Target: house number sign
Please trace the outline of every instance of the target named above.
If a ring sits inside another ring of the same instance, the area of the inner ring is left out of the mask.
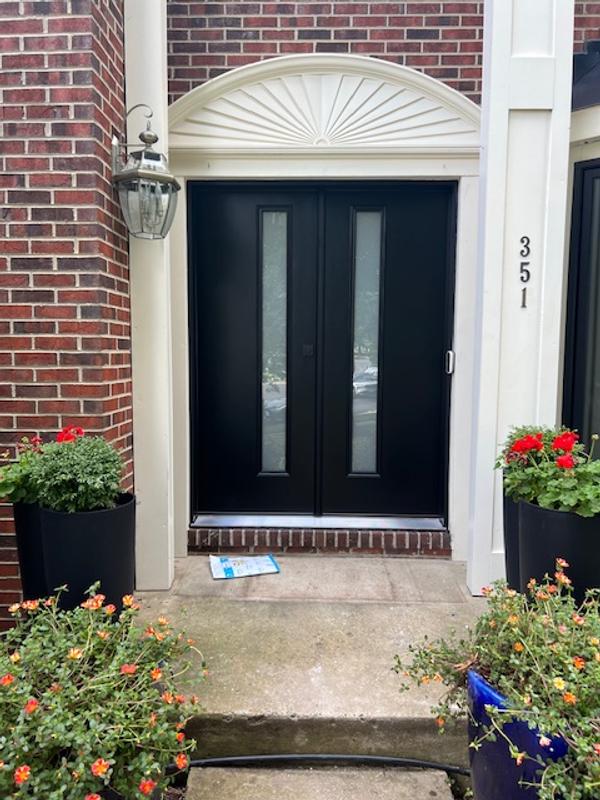
[[[521,308],[527,308],[527,285],[531,278],[530,261],[525,259],[529,259],[531,252],[531,248],[530,237],[526,236],[521,236],[520,243],[521,247],[520,252],[521,259],[520,264],[520,280],[523,285],[521,289]]]

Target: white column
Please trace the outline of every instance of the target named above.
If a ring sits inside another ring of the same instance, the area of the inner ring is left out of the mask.
[[[492,470],[499,446],[511,426],[519,424],[556,424],[558,415],[562,297],[565,270],[564,257],[573,43],[574,0],[485,0],[484,80],[479,241],[478,325],[475,382],[474,449],[471,488],[470,538],[468,584],[474,593],[491,580],[504,575],[501,476]]]
[[[136,549],[136,585],[138,589],[169,589],[174,576],[172,445],[171,336],[169,258],[168,241],[148,241],[130,237],[130,270],[132,334],[134,460],[135,484],[137,498]],[[155,148],[168,152],[166,11],[166,0],[125,0],[126,103],[128,109],[138,103],[145,103],[153,109],[152,127],[160,138]],[[134,142],[145,126],[144,109],[139,109],[128,120],[128,142]]]

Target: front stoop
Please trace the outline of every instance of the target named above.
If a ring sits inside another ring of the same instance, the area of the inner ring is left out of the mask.
[[[170,592],[140,594],[147,618],[163,613],[176,626],[183,626],[202,650],[210,671],[207,680],[201,680],[201,658],[181,680],[182,691],[198,693],[203,711],[189,724],[189,733],[198,740],[198,757],[298,753],[386,755],[465,765],[468,753],[464,726],[440,737],[430,713],[441,687],[436,684],[401,693],[399,676],[392,671],[395,653],[406,653],[411,643],[464,628],[475,620],[483,601],[471,598],[464,585],[464,565],[432,559],[398,559],[325,556],[278,556],[281,574],[234,580],[212,581],[207,557],[196,556],[178,561],[176,582]]]
[[[313,528],[220,528],[198,527],[188,530],[188,550],[190,554],[201,553],[285,553],[289,554],[330,553],[361,555],[417,556],[432,558],[450,559],[452,553],[450,533],[446,530],[317,529]]]
[[[191,771],[188,787],[187,800],[395,800],[453,800],[445,774],[439,772],[344,768],[312,769],[228,769],[211,769]]]

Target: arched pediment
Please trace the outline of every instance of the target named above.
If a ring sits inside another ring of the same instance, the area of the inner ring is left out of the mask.
[[[303,55],[276,58],[239,68],[199,86],[175,102],[169,109],[169,150],[174,151],[236,152],[327,151],[361,151],[475,153],[479,145],[479,108],[464,96],[442,83],[414,70],[377,59],[346,55]]]

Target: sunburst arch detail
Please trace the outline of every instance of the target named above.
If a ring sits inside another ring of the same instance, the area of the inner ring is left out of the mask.
[[[232,70],[193,90],[175,102],[169,109],[169,150],[211,152],[341,150],[475,152],[479,145],[480,112],[478,107],[465,97],[442,83],[414,70],[372,58],[346,55],[303,55],[276,58]]]

